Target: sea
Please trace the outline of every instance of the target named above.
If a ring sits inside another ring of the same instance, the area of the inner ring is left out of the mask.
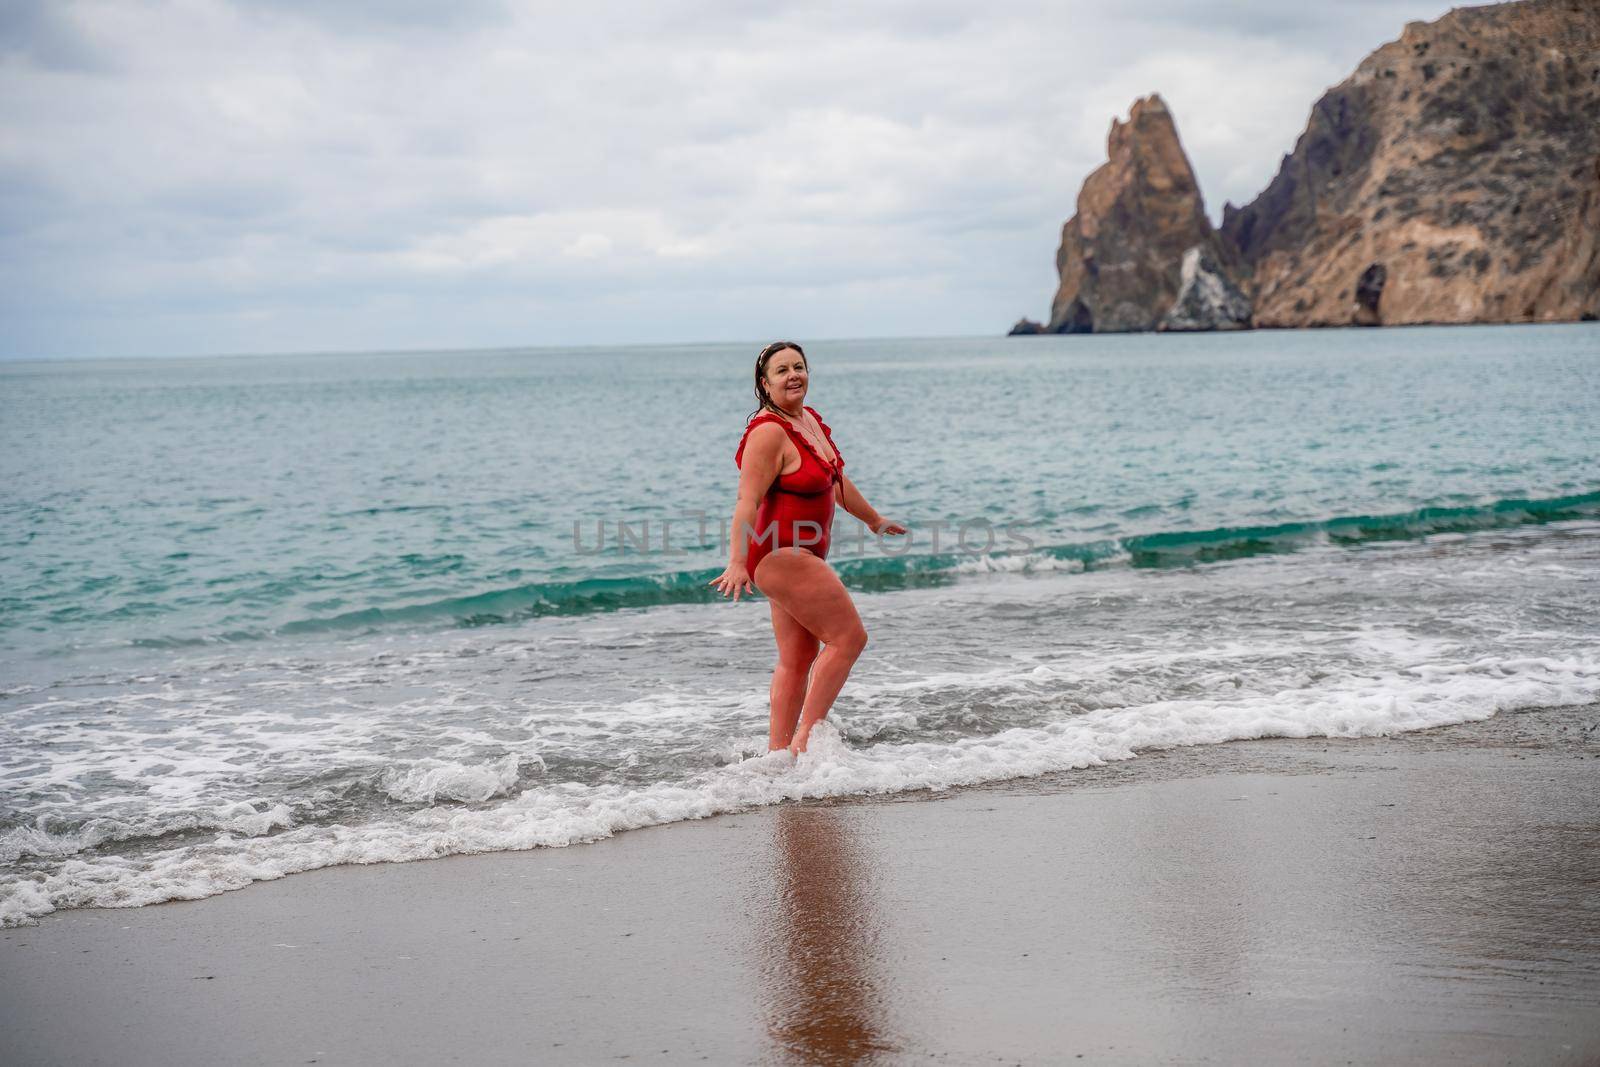
[[[3,363],[0,374],[0,923],[25,924],[58,909],[198,898],[314,868],[589,843],[630,829],[815,798],[938,794],[967,785],[1073,772],[1159,750],[1269,737],[1370,737],[1600,699],[1600,325],[1576,324],[1159,335],[810,341],[811,404],[830,426],[852,481],[910,536],[879,539],[841,510],[829,555],[871,637],[832,713],[798,763],[766,755],[769,678],[775,658],[768,601],[716,594],[738,477],[733,454],[754,405],[752,367],[760,343]]]

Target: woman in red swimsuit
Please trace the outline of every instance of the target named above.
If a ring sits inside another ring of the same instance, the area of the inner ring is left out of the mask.
[[[755,392],[761,408],[749,421],[734,459],[741,472],[727,569],[710,583],[734,599],[757,587],[768,597],[779,658],[772,678],[769,751],[786,747],[795,755],[805,751],[812,728],[826,716],[868,639],[850,596],[835,573],[825,562],[836,501],[878,534],[906,534],[906,528],[879,515],[843,473],[843,463],[827,425],[804,402],[808,386],[808,367],[802,348],[791,342],[775,342],[762,350],[755,365]]]

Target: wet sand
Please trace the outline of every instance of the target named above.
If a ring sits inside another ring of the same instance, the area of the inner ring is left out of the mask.
[[[1260,741],[1155,753],[1108,767],[946,794],[793,805],[632,832],[589,846],[312,872],[195,902],[52,914],[37,927],[0,931],[0,1061],[8,1064],[792,1062],[1600,1064],[1600,706],[1529,712],[1388,739]]]

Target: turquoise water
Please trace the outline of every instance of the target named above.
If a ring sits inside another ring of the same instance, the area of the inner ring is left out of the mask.
[[[589,840],[620,829],[799,795],[943,786],[1130,756],[1144,747],[1286,733],[1388,732],[1478,716],[1520,704],[1594,699],[1600,506],[1600,328],[1569,326],[814,342],[810,404],[829,421],[851,477],[881,512],[913,528],[911,538],[880,544],[841,512],[831,557],[874,636],[811,766],[775,776],[760,768],[772,644],[763,604],[721,602],[705,586],[726,559],[716,531],[731,511],[755,345],[0,364],[0,782],[0,858],[14,873],[0,895],[8,922],[74,903],[144,903],[322,865]]]
[[[257,639],[283,632],[360,633],[379,626],[475,626],[544,614],[714,598],[702,588],[726,557],[714,531],[728,517],[737,473],[731,457],[751,401],[747,345],[0,365],[0,442],[5,490],[0,648],[12,657]],[[1595,514],[1600,482],[1600,333],[1590,325],[1076,338],[848,342],[815,344],[811,402],[832,424],[850,475],[882,512],[914,527],[909,544],[878,544],[843,515],[835,561],[848,583],[867,589],[936,579],[993,539],[995,553],[1098,561],[1129,555],[1142,566],[1291,548],[1318,537],[1385,537],[1520,521],[1523,514]],[[618,546],[620,523],[635,540]]]

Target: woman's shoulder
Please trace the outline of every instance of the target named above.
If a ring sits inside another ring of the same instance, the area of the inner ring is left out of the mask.
[[[754,420],[747,425],[745,432],[746,438],[778,438],[787,437],[787,429],[780,420],[774,417]]]
[[[769,437],[775,434],[784,434],[786,430],[785,421],[773,413],[764,411],[754,416],[747,421],[742,435],[746,438],[759,434],[764,437]]]
[[[736,465],[742,465],[742,457],[748,447],[764,450],[776,447],[781,449],[781,443],[789,437],[779,418],[769,413],[764,413],[748,421],[735,456]]]

